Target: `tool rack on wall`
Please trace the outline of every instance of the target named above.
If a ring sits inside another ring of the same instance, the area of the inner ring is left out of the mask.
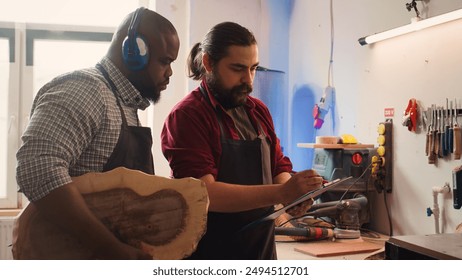
[[[459,127],[458,119],[462,114],[462,110],[457,105],[457,100],[452,101],[446,100],[446,106],[438,106],[434,104],[429,108],[421,113],[426,127],[426,141],[425,150],[429,164],[437,164],[439,160],[460,160],[462,152],[462,131],[460,125]],[[462,166],[459,166],[452,170],[454,209],[460,209],[462,204],[462,194],[461,171]],[[430,212],[428,215],[435,214]]]
[[[458,117],[462,116],[462,109],[456,109],[458,110],[452,109],[454,110],[448,109],[450,110],[444,109],[441,110],[445,112],[445,114],[447,114],[451,111],[455,112],[454,113],[454,117]],[[431,115],[432,107],[430,107],[424,112],[427,114],[428,117],[430,113]],[[438,106],[437,108],[442,108],[442,106]]]
[[[424,120],[426,128],[426,142],[425,151],[428,158],[428,164],[437,164],[438,158],[449,158],[460,159],[462,150],[462,139],[461,128],[458,122],[458,117],[462,115],[462,109],[457,108],[457,101],[456,99],[454,108],[452,100],[449,107],[448,99],[446,99],[446,106],[438,106],[434,104],[424,112]]]

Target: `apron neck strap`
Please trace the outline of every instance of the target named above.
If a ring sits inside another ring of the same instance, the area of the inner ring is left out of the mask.
[[[206,100],[212,107],[216,114],[218,123],[220,128],[221,137],[224,138],[225,132],[222,122],[222,113],[221,111],[216,109],[211,102],[211,101],[206,91],[202,85],[202,83],[199,87],[201,93]],[[229,135],[227,136],[230,137],[229,133],[225,133]]]
[[[106,69],[99,63],[98,64],[97,62],[96,67],[102,74],[106,80],[108,82],[112,92],[114,95],[122,117],[122,121],[125,126],[128,126],[127,122],[123,109],[121,105],[117,93],[116,95],[117,89],[114,83],[110,77]]]

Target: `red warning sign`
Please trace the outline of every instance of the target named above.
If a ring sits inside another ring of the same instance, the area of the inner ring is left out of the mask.
[[[385,108],[384,111],[384,116],[387,117],[393,117],[394,115],[394,108]]]

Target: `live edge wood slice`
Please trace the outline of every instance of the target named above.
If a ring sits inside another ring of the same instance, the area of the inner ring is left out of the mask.
[[[91,211],[99,218],[102,223],[122,241],[149,253],[155,259],[164,259],[169,260],[185,258],[194,252],[206,229],[207,213],[209,202],[205,183],[195,178],[172,179],[148,174],[142,172],[121,167],[104,173],[88,173],[73,179]],[[13,235],[13,259],[92,259],[92,252],[86,248],[75,238],[50,222],[38,212],[31,202],[20,215],[16,222]]]

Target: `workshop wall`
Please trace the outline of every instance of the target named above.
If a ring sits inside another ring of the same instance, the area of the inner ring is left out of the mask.
[[[440,160],[437,165],[428,165],[425,153],[425,131],[411,133],[401,123],[409,98],[416,98],[425,109],[432,104],[446,105],[446,98],[457,98],[460,106],[462,99],[462,56],[460,52],[462,45],[462,20],[381,42],[371,46],[360,46],[357,39],[361,37],[408,24],[415,13],[405,10],[405,1],[397,0],[387,1],[353,0],[349,1],[334,1],[334,84],[337,94],[337,105],[340,119],[338,133],[353,133],[361,143],[376,144],[378,122],[385,121],[384,108],[395,108],[394,118],[393,191],[387,197],[395,235],[430,234],[435,232],[434,218],[426,216],[426,208],[433,206],[432,186],[441,186],[446,182],[452,183],[451,172],[454,167],[462,164],[460,160]],[[330,47],[329,1],[314,1],[296,0],[292,17],[290,52],[290,88],[308,86],[319,100],[323,89],[327,84],[328,63]],[[452,205],[452,194],[439,197],[441,213],[442,232],[454,232],[457,225],[462,222],[460,210],[455,210]],[[462,1],[440,0],[417,3],[423,18],[430,17],[462,8]],[[383,194],[375,195],[371,228],[386,234],[390,233]],[[319,130],[320,136],[330,134]]]

